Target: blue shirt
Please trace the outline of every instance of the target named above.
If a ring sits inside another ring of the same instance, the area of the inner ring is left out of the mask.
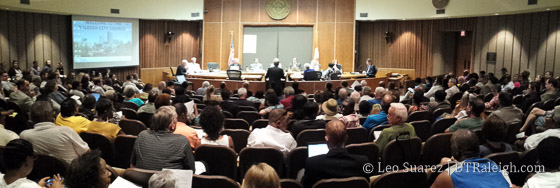
[[[368,100],[369,104],[372,106],[375,104],[381,104],[381,100],[375,99],[370,99],[372,100]]]
[[[507,174],[503,174],[498,165],[489,159],[481,158],[471,158],[463,161],[454,166],[450,167],[447,170],[450,174],[454,187],[458,188],[469,187],[481,187],[496,188],[503,187],[510,188],[509,178]]]
[[[306,69],[308,70],[304,70],[304,73],[311,71],[316,71],[313,69]]]
[[[129,100],[125,99],[123,100],[125,101],[132,102],[139,106],[141,106],[145,103],[140,99],[138,98],[134,98]]]
[[[368,132],[376,126],[381,125],[388,124],[387,118],[387,114],[383,111],[382,111],[378,114],[369,115],[366,120],[362,126],[368,130]]]

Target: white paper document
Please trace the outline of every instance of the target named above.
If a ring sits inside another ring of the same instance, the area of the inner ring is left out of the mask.
[[[119,176],[119,177],[116,178],[114,182],[109,185],[109,188],[141,188],[141,186],[139,186]]]
[[[193,171],[191,170],[187,170],[169,169],[162,169],[162,171],[170,171],[176,179],[175,186],[177,188],[190,188],[192,187]]]
[[[257,35],[244,35],[243,46],[243,53],[256,53],[257,49]]]

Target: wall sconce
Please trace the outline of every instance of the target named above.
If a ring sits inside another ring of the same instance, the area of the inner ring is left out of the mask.
[[[173,35],[175,35],[175,33],[170,31],[169,31],[165,33],[164,43],[166,43],[170,42]]]
[[[390,44],[392,42],[393,34],[392,32],[386,31],[384,35],[385,39],[387,44]]]

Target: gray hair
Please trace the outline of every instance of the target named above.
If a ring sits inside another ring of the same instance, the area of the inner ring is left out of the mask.
[[[295,92],[293,88],[294,87],[288,86],[286,88],[285,87],[283,91],[284,95],[288,96],[293,95],[294,95]]]
[[[382,87],[377,87],[375,90],[375,95],[378,96],[382,96],[385,91],[386,90]]]
[[[365,86],[364,88],[363,86],[362,93],[364,95],[370,95],[371,93],[371,87],[367,86]]]
[[[392,103],[391,102],[390,107],[395,109],[395,115],[401,118],[401,123],[406,122],[407,118],[408,118],[408,114],[407,109],[405,105],[401,103]]]
[[[310,69],[310,64],[309,63],[305,63],[304,66],[305,69]]]
[[[341,88],[338,93],[339,98],[346,98],[348,95],[347,90],[345,88]]]
[[[205,88],[209,86],[211,84],[207,81],[205,81],[202,83],[202,87]]]
[[[123,90],[123,94],[128,97],[133,96],[136,92],[136,87],[132,85],[127,85]]]
[[[149,183],[148,181],[149,187],[150,188],[175,188],[176,181],[175,178],[171,172],[172,171],[166,170],[153,174],[149,179]]]
[[[243,96],[247,96],[247,89],[242,87],[243,88],[239,88],[237,92],[240,97]]]
[[[363,80],[359,83],[363,86],[367,86],[367,81],[365,80]]]
[[[32,109],[30,113],[31,120],[36,123],[45,122],[52,122],[54,118],[54,114],[53,105],[51,101],[37,101],[32,105]]]
[[[176,120],[178,115],[177,116],[176,109],[172,106],[161,106],[156,112],[153,116],[150,128],[151,128],[152,131],[160,131],[169,129],[169,125],[175,120]]]

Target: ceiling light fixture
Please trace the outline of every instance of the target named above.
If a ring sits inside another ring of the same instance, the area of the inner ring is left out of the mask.
[[[494,15],[499,15],[499,13],[495,13]]]

